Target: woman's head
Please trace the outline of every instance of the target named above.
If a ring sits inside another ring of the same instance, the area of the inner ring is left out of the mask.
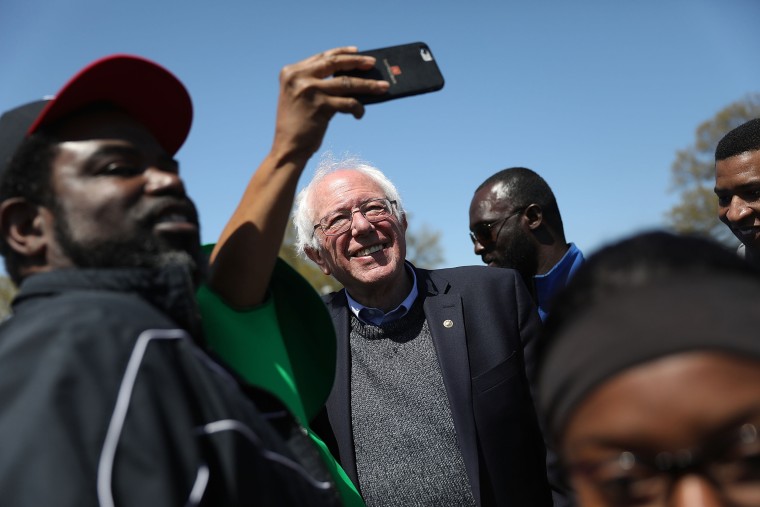
[[[760,441],[757,437],[760,415],[760,275],[727,250],[708,241],[662,233],[640,235],[607,248],[594,255],[557,301],[547,323],[540,365],[540,406],[583,506],[628,505],[760,505]]]

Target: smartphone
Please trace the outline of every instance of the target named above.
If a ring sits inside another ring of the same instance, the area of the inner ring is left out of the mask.
[[[359,52],[359,54],[372,56],[376,58],[375,66],[368,70],[355,70],[335,73],[335,76],[346,75],[370,79],[384,80],[389,82],[390,86],[387,92],[381,95],[356,95],[357,99],[364,104],[371,104],[436,91],[442,89],[444,85],[444,79],[434,57],[428,45],[422,42],[406,44]]]

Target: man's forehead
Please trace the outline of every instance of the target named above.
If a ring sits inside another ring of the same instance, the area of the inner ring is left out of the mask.
[[[756,150],[742,153],[726,159],[716,161],[715,167],[716,181],[721,181],[725,184],[730,184],[729,178],[740,178],[742,184],[752,182],[760,182],[760,150]]]
[[[504,182],[498,181],[491,186],[489,193],[493,199],[500,201],[504,201],[511,198],[511,186]]]
[[[717,160],[716,165],[753,166],[758,170],[760,170],[760,150],[750,150],[735,155],[722,160]]]
[[[510,207],[512,199],[511,187],[505,183],[498,181],[484,188],[477,192],[473,200],[472,205],[473,211],[479,211],[483,213],[502,212]]]
[[[382,187],[371,177],[359,171],[351,170],[338,170],[324,177],[317,185],[315,190],[316,198],[314,203],[318,206],[328,206],[332,207],[351,206],[370,197],[385,197]]]

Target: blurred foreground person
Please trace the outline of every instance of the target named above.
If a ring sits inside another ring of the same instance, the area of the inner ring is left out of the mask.
[[[678,237],[663,233],[647,233],[615,244],[593,255],[558,299],[548,320],[539,370],[540,404],[582,506],[700,507],[713,506],[753,507],[760,505],[760,324],[760,275],[743,261],[719,245],[704,240]]]

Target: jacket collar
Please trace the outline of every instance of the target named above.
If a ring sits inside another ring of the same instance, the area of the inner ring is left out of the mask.
[[[443,276],[440,270],[428,270],[414,267],[417,276],[419,289],[423,295],[427,295],[434,296],[448,293],[451,287],[449,280]]]
[[[184,266],[174,265],[160,269],[130,268],[98,269],[61,269],[33,275],[24,279],[12,304],[14,308],[29,300],[39,297],[45,297],[69,291],[105,291],[131,293],[138,295],[163,312],[177,324],[197,339],[200,335],[200,316],[194,296],[195,292],[190,274]]]
[[[440,270],[429,270],[415,267],[411,262],[406,261],[406,265],[414,272],[418,290],[418,294],[417,298],[448,293],[451,287],[450,281],[442,274]],[[325,302],[336,307],[341,308],[348,305],[347,293],[345,289],[340,290],[329,294],[324,298]]]

